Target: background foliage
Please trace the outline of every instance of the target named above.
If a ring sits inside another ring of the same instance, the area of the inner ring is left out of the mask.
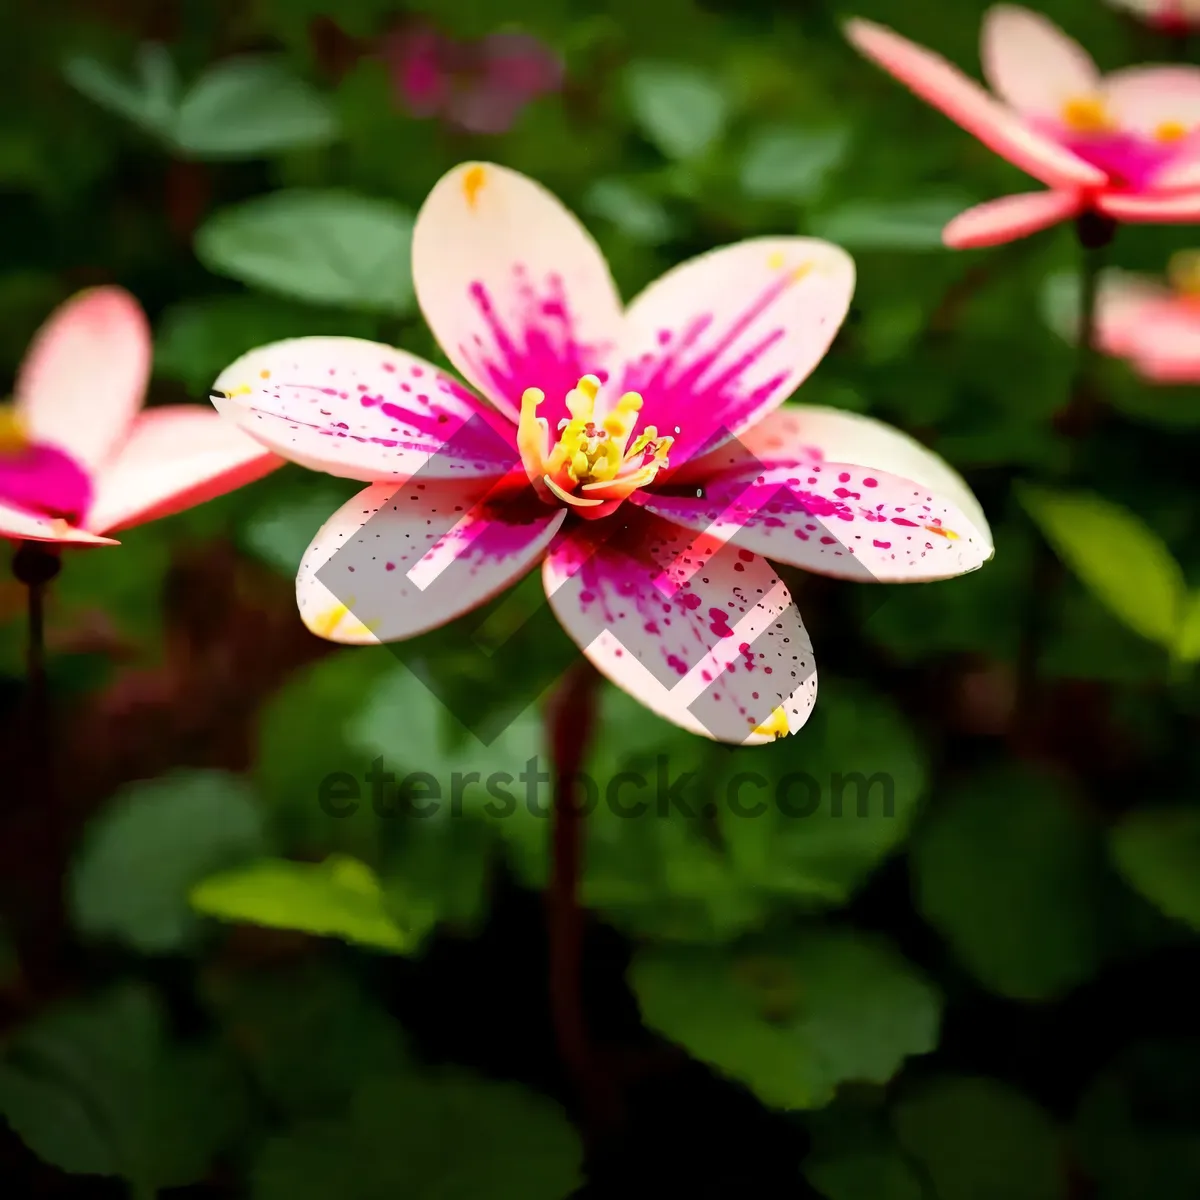
[[[1174,1200],[1199,1191],[1200,810],[1195,799],[1200,518],[1194,482],[1200,390],[1147,388],[1116,363],[1102,370],[1107,419],[1081,446],[1056,432],[1073,365],[1072,348],[1040,317],[1076,263],[1070,228],[979,254],[941,250],[939,227],[966,203],[1023,187],[1021,176],[851,52],[836,23],[851,12],[885,21],[974,69],[980,1],[861,0],[845,12],[823,3],[529,0],[438,0],[402,13],[392,0],[53,1],[8,14],[0,55],[0,364],[10,379],[29,336],[55,303],[90,282],[121,282],[144,302],[157,331],[153,402],[196,401],[238,353],[279,336],[346,332],[437,355],[416,311],[407,266],[412,213],[443,170],[475,156],[536,175],[589,220],[627,296],[678,260],[742,236],[799,230],[839,241],[858,259],[860,286],[845,330],[801,398],[874,414],[917,434],[969,475],[995,527],[997,558],[978,574],[929,587],[866,589],[808,577],[795,590],[823,664],[818,709],[801,735],[766,748],[730,751],[688,738],[609,690],[589,769],[602,781],[625,769],[697,771],[696,816],[592,817],[585,890],[587,1015],[622,1099],[624,1131],[585,1159],[575,1099],[559,1067],[548,1022],[542,913],[549,822],[524,806],[499,819],[468,797],[460,816],[328,815],[319,782],[337,771],[518,771],[545,747],[537,705],[484,750],[387,649],[337,650],[307,635],[296,616],[290,580],[309,537],[353,486],[291,468],[207,507],[123,535],[120,549],[71,553],[55,590],[49,630],[62,748],[30,785],[3,789],[0,954],[0,1168],[22,1195],[327,1197],[822,1196],[830,1200]],[[406,114],[377,49],[379,37],[416,14],[459,40],[517,27],[563,56],[565,87],[528,105],[507,134],[479,137]],[[895,808],[748,819],[703,811],[705,796],[744,771],[890,774]],[[1110,69],[1185,48],[1090,0],[1041,4]],[[424,671],[497,710],[521,681],[496,677],[451,629],[417,645]],[[0,660],[7,713],[20,699],[21,595],[0,584]],[[1189,229],[1122,229],[1113,261],[1158,272]],[[1037,568],[1043,536],[1067,569]],[[6,765],[21,751],[5,721]]]

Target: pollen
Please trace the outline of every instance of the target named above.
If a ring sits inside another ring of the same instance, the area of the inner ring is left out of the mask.
[[[950,540],[959,540],[960,536],[957,532],[940,526],[932,525],[925,525],[924,529],[929,532]]]
[[[1172,143],[1181,140],[1187,136],[1190,131],[1188,126],[1178,120],[1168,120],[1159,124],[1154,131],[1154,136],[1157,141],[1165,143]]]
[[[486,173],[483,167],[478,164],[468,169],[464,175],[462,182],[462,189],[469,208],[473,210],[477,207],[478,197],[486,181]]]
[[[1065,101],[1061,111],[1061,119],[1069,130],[1082,134],[1097,134],[1113,132],[1117,127],[1109,113],[1104,100],[1098,96],[1078,96]]]
[[[24,423],[14,404],[0,405],[0,453],[15,454],[29,446],[29,437]]]
[[[753,731],[757,735],[774,738],[788,736],[790,732],[789,724],[786,712],[783,706],[777,706],[766,721],[755,727]]]

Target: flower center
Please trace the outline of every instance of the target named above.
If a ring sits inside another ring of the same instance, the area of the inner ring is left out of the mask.
[[[14,404],[0,405],[0,456],[16,455],[26,450],[30,444],[24,425]]]
[[[1105,102],[1102,97],[1093,95],[1072,97],[1063,104],[1061,111],[1062,122],[1070,131],[1081,134],[1100,134],[1117,132],[1118,126],[1109,113]]]
[[[1168,120],[1162,122],[1156,127],[1154,135],[1156,140],[1163,143],[1173,143],[1181,140],[1189,134],[1190,130],[1186,124],[1177,120]]]
[[[14,405],[0,405],[0,498],[23,509],[45,516],[77,522],[88,509],[92,498],[92,484],[87,472],[69,455],[53,446],[36,442],[30,438]]]
[[[548,422],[535,414],[545,398],[543,391],[532,387],[523,392],[518,430],[518,447],[529,478],[544,495],[577,509],[585,516],[607,515],[617,503],[652,481],[660,470],[668,465],[667,455],[674,437],[660,437],[656,427],[648,426],[630,443],[643,401],[638,392],[623,393],[613,409],[599,421],[595,417],[596,399],[601,383],[595,375],[584,375],[564,399],[570,416],[559,422],[557,439],[551,447]]]

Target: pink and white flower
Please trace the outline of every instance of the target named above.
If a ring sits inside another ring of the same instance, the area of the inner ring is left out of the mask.
[[[18,372],[14,404],[0,408],[0,538],[65,544],[117,544],[108,533],[174,513],[252,481],[281,465],[283,461],[206,408],[183,404],[140,411],[151,368],[151,337],[146,318],[136,300],[121,288],[104,286],[81,292],[58,308],[37,333]]]
[[[1109,355],[1127,360],[1144,379],[1163,384],[1200,384],[1200,252],[1188,251],[1177,254],[1171,261],[1166,281],[1128,272],[1112,272],[1103,276],[1097,298],[1096,325],[1096,346]]]
[[[993,95],[941,57],[872,22],[854,19],[846,26],[849,39],[862,52],[997,153],[1050,189],[1004,197],[966,210],[946,226],[943,240],[953,248],[983,247],[1010,241],[1090,211],[1118,221],[1167,223],[1200,221],[1200,68],[1185,65],[1132,67],[1102,76],[1088,53],[1041,15],[1007,4],[990,8],[983,24],[981,56]]]
[[[758,238],[712,251],[673,269],[623,307],[601,251],[575,217],[541,185],[499,165],[463,164],[440,179],[418,214],[412,243],[415,286],[422,312],[449,359],[481,397],[445,372],[401,350],[351,338],[302,338],[268,345],[239,359],[217,379],[214,404],[269,449],[306,466],[370,484],[319,530],[298,571],[297,602],[307,628],[337,642],[364,644],[410,638],[472,610],[541,564],[548,603],[598,670],[661,715],[696,733],[733,742],[761,742],[799,729],[816,699],[811,644],[788,590],[767,559],[843,578],[905,582],[948,578],[980,567],[994,552],[986,519],[966,485],[942,460],[905,435],[876,421],[826,408],[778,408],[819,363],[843,322],[854,289],[854,264],[841,248],[799,237]],[[715,732],[713,706],[727,719]]]
[[[1144,20],[1148,25],[1168,33],[1185,34],[1200,26],[1200,0],[1108,0],[1111,6],[1130,12]]]

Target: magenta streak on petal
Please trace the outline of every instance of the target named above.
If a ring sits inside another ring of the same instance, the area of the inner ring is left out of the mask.
[[[1191,138],[1165,144],[1140,134],[1123,131],[1109,134],[1082,135],[1066,129],[1056,121],[1033,121],[1034,126],[1085,161],[1109,174],[1111,187],[1124,191],[1139,192],[1152,189],[1153,179],[1166,167],[1194,150],[1197,143]]]
[[[733,321],[709,348],[698,354],[698,343],[715,322],[711,312],[691,318],[672,347],[660,332],[657,340],[665,346],[660,357],[650,353],[626,365],[621,391],[639,391],[644,398],[644,421],[657,425],[660,431],[677,438],[673,457],[679,466],[720,427],[738,430],[769,402],[788,378],[783,370],[747,391],[744,377],[785,334],[784,327],[776,327],[755,340],[729,362],[724,358],[751,326],[795,283],[789,274],[766,287],[761,296]],[[720,373],[704,379],[717,366]]]
[[[473,282],[469,288],[469,300],[477,311],[490,341],[476,332],[473,345],[459,344],[459,353],[480,385],[517,420],[522,395],[527,388],[538,387],[547,398],[539,415],[546,417],[553,432],[559,420],[568,416],[564,398],[584,374],[594,374],[604,382],[608,376],[603,364],[613,350],[610,342],[580,342],[562,277],[555,273],[548,275],[541,294],[530,281],[525,267],[516,264],[511,290],[497,300],[482,281]]]
[[[90,477],[72,457],[53,446],[35,443],[12,453],[0,453],[0,500],[42,516],[65,519],[74,524],[82,520],[91,504],[92,488]]]

